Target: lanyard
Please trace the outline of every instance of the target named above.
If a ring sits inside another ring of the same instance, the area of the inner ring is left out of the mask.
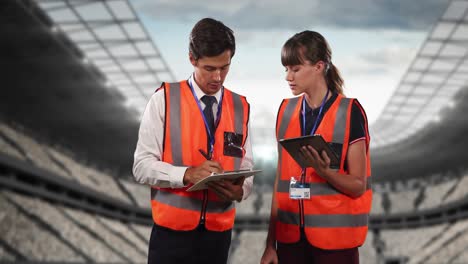
[[[200,101],[197,96],[195,92],[192,84],[190,80],[188,80],[188,83],[193,95],[195,99],[205,125],[208,135],[210,146],[210,150],[209,148],[208,152],[212,153],[215,141],[214,135],[212,135],[207,122],[203,111],[201,107]],[[221,96],[219,104],[218,102],[218,106],[217,113],[215,123],[215,130],[219,122],[222,109],[222,103],[224,92],[224,87],[222,87],[221,90]]]
[[[327,92],[325,96],[322,101],[319,111],[311,131],[310,131],[309,135],[313,135],[315,133],[319,119],[320,117],[327,98],[328,98],[329,93],[329,89],[327,89]],[[303,135],[306,135],[306,131],[305,105],[307,102],[305,101],[305,97],[303,97],[302,108],[302,121],[303,125],[302,132]],[[305,174],[306,172],[306,168],[302,168],[301,175],[301,181],[304,181]],[[313,112],[312,110],[312,114],[313,116]]]
[[[314,125],[312,128],[312,129],[308,135],[312,135],[315,133],[319,119],[321,115],[322,111],[329,94],[329,90],[327,88],[327,92],[325,96],[322,101],[321,105],[319,109],[319,112],[314,123]],[[303,97],[302,108],[302,119],[303,123],[302,134],[305,135],[306,135],[306,129],[305,106],[306,102],[305,100],[305,96]],[[312,114],[313,116],[313,112],[312,110]]]

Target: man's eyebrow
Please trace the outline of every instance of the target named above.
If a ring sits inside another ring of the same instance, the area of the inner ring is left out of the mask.
[[[210,65],[206,65],[203,67],[208,68],[222,68],[226,67],[230,65],[230,63],[228,63],[224,65],[219,67],[214,66]]]

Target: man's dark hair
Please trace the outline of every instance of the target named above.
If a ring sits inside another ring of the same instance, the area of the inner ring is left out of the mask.
[[[217,56],[227,50],[231,50],[231,59],[235,53],[235,39],[232,30],[221,22],[211,18],[205,18],[197,22],[192,30],[190,35],[189,50],[195,60],[204,57],[210,57]]]

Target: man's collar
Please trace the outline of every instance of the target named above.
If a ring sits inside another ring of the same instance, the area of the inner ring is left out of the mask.
[[[188,81],[192,86],[199,101],[204,95],[206,95],[200,88],[196,82],[194,76],[194,72],[190,77]],[[217,97],[216,98],[218,104],[219,103],[221,99],[221,89],[224,89],[222,88],[216,92],[213,96]]]

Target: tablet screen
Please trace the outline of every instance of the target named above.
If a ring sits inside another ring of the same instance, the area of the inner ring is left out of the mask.
[[[286,150],[301,167],[311,167],[311,165],[305,160],[300,152],[300,148],[304,146],[310,145],[320,154],[324,149],[331,161],[330,163],[330,167],[335,169],[339,168],[340,162],[338,156],[320,134],[313,135],[293,138],[283,139],[278,141]]]

